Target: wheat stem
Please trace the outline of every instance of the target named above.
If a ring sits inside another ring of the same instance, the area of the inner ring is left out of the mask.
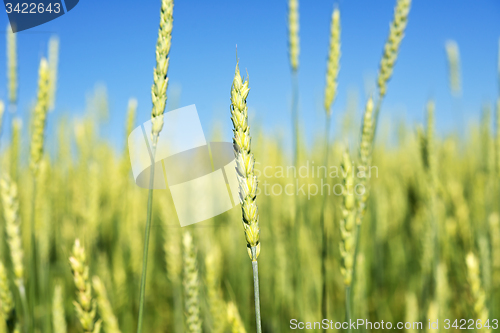
[[[257,333],[261,333],[262,332],[261,321],[260,300],[259,283],[258,268],[258,264],[257,260],[253,260],[252,263],[253,274],[254,288],[254,295],[255,311],[256,319]],[[251,247],[253,248],[251,250],[254,255],[257,251],[255,247]]]
[[[327,250],[328,238],[327,229],[325,226],[325,212],[327,195],[323,195],[322,206],[320,218],[320,226],[322,233],[322,240],[321,263],[321,271],[322,291],[321,302],[322,318],[327,318],[327,285],[326,270]],[[325,135],[325,142],[324,161],[323,165],[326,166],[328,165],[330,140],[329,141],[329,136],[331,120],[331,116],[329,112],[326,114]]]
[[[150,178],[148,196],[147,217],[144,238],[143,263],[142,271],[141,276],[140,295],[139,304],[139,313],[138,320],[137,333],[141,333],[142,331],[144,308],[145,296],[146,278],[148,259],[149,244],[150,234],[152,215],[153,192],[155,165],[156,142],[153,142],[152,153],[152,162],[150,174]]]

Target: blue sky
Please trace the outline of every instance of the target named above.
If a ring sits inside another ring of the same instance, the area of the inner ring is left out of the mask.
[[[231,136],[229,114],[229,93],[235,65],[235,47],[237,43],[241,68],[249,72],[251,92],[248,99],[253,123],[272,134],[281,133],[286,139],[290,134],[291,81],[287,49],[287,1],[176,1],[174,9],[174,25],[169,73],[171,90],[181,91],[179,106],[196,104],[206,134],[216,124],[223,128],[228,140]],[[53,21],[18,34],[20,89],[19,114],[25,117],[36,96],[37,69],[40,57],[47,55],[47,42],[51,34],[60,35],[61,47],[56,111],[50,115],[49,122],[66,113],[80,116],[85,108],[86,97],[98,82],[105,84],[109,95],[110,119],[104,134],[116,147],[122,147],[128,97],[138,98],[138,123],[149,119],[151,106],[150,90],[154,65],[154,53],[159,17],[160,1],[106,1],[82,0],[72,11]],[[455,39],[460,47],[463,95],[460,107],[469,121],[479,118],[480,107],[487,102],[493,103],[498,94],[497,70],[500,29],[500,2],[493,0],[472,1],[468,0],[413,1],[406,34],[381,115],[388,119],[406,118],[410,123],[422,121],[425,102],[430,96],[436,100],[438,129],[444,134],[453,128],[457,112],[449,92],[444,44],[447,39]],[[302,1],[300,5],[300,121],[310,143],[319,129],[323,129],[324,112],[322,106],[331,13],[335,4],[341,9],[342,53],[338,97],[333,107],[334,121],[338,130],[338,117],[344,112],[349,92],[358,92],[360,109],[364,104],[369,87],[373,84],[393,13],[394,1],[345,0],[335,1]],[[5,73],[2,69],[0,76],[0,98],[5,99],[7,95]],[[0,38],[0,63],[5,64],[5,33]],[[0,28],[7,25],[7,15],[3,12],[0,16]]]

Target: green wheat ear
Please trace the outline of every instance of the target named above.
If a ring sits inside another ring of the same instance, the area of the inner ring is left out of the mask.
[[[340,222],[340,232],[341,240],[340,244],[341,262],[341,272],[344,279],[344,283],[347,288],[351,285],[353,276],[353,269],[355,245],[355,236],[356,214],[355,199],[353,191],[354,186],[353,169],[352,163],[349,154],[346,149],[342,156],[343,197],[343,201],[341,210],[342,214],[342,218]]]
[[[101,326],[101,320],[95,321],[97,308],[96,303],[92,296],[92,289],[89,274],[89,268],[87,263],[85,250],[78,239],[76,239],[72,251],[72,255],[69,259],[73,275],[75,285],[77,289],[77,296],[76,301],[73,302],[79,320],[85,333],[99,333]]]
[[[8,100],[11,105],[15,105],[17,102],[18,85],[17,66],[17,39],[15,34],[12,30],[11,26],[8,24],[6,29],[7,33],[6,40],[7,38],[7,67],[8,89]]]
[[[246,100],[250,90],[248,79],[243,81],[237,64],[231,92],[231,118],[234,129],[233,145],[237,164],[236,170],[239,184],[239,196],[242,209],[242,219],[245,235],[247,242],[248,253],[253,262],[257,259],[260,253],[260,239],[259,216],[256,200],[257,186],[257,178],[254,173],[255,158],[251,150],[251,143],[250,128],[248,124],[248,110]]]
[[[163,114],[165,109],[167,97],[168,78],[167,75],[169,64],[169,53],[171,45],[171,41],[173,24],[173,8],[174,4],[173,0],[163,0],[162,2],[160,18],[160,24],[156,48],[156,66],[154,70],[154,82],[151,89],[153,106],[151,115],[152,119],[152,132],[153,144],[156,144],[157,138],[163,127]]]
[[[43,57],[40,62],[39,73],[37,103],[34,112],[31,146],[31,164],[30,164],[32,171],[35,175],[37,174],[40,161],[43,155],[44,138],[46,125],[46,120],[49,104],[49,80],[50,74],[47,60]]]
[[[183,236],[183,279],[185,302],[185,314],[186,332],[191,333],[202,333],[202,323],[200,317],[199,292],[199,276],[197,264],[196,253],[194,248],[193,239],[190,233],[186,231]]]
[[[330,46],[328,58],[327,69],[324,104],[324,107],[328,115],[331,113],[331,106],[336,96],[337,92],[337,80],[339,69],[339,63],[341,54],[340,49],[340,11],[335,7],[332,16],[330,34]]]
[[[52,320],[54,333],[67,333],[67,326],[65,318],[64,301],[62,286],[59,282],[54,289],[54,293],[52,307]]]
[[[298,71],[299,61],[300,46],[299,43],[299,21],[298,0],[289,0],[288,24],[289,34],[289,51],[290,63],[293,71]]]
[[[380,64],[377,84],[378,82],[379,93],[382,98],[385,96],[387,83],[392,75],[394,66],[397,59],[399,48],[404,36],[405,28],[406,28],[411,4],[411,0],[397,0],[395,11],[394,18],[390,26],[390,33],[387,41],[384,47],[384,53]]]
[[[460,69],[460,65],[459,50],[458,45],[454,40],[450,40],[446,42],[445,47],[447,56],[449,72],[449,78],[450,86],[452,94],[458,96],[461,92]]]
[[[55,106],[56,95],[57,85],[58,65],[59,61],[59,38],[56,36],[52,36],[49,41],[48,50],[49,77],[49,109],[50,111],[54,110]]]

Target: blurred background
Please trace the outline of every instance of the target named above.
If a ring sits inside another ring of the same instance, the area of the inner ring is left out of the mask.
[[[288,1],[223,2],[179,1],[175,4],[170,62],[167,110],[195,104],[207,138],[226,141],[233,137],[230,115],[230,91],[237,59],[242,73],[249,75],[248,115],[261,190],[258,196],[262,250],[259,259],[263,332],[289,332],[291,318],[299,321],[344,320],[346,316],[384,322],[472,319],[490,323],[485,332],[496,329],[493,321],[500,316],[500,131],[499,74],[500,3],[495,0],[473,1],[413,1],[392,77],[388,83],[374,147],[361,133],[362,125],[369,124],[368,97],[378,100],[377,75],[396,5],[406,5],[409,1],[317,1],[299,1],[300,51],[298,74],[298,110],[300,134],[295,152],[292,125],[292,81],[288,45]],[[101,323],[104,333],[134,332],[137,324],[147,198],[147,191],[134,185],[126,143],[129,131],[151,118],[151,92],[161,1],[81,1],[72,11],[53,21],[17,34],[17,68],[0,70],[0,100],[5,101],[0,146],[0,231],[0,332],[90,332]],[[169,190],[155,192],[146,295],[144,332],[255,332],[252,275],[239,207],[196,225],[180,228]],[[333,105],[331,139],[324,134],[325,111],[323,105],[331,20],[334,8],[340,9],[341,53],[337,97]],[[55,103],[44,128],[41,113],[45,100],[38,88],[40,59],[47,56],[50,37],[60,38]],[[296,176],[286,172],[286,166],[321,165],[328,153],[328,167],[337,167],[337,174]],[[367,187],[367,195],[318,195],[325,181],[332,187],[353,182]],[[17,100],[9,102],[7,72],[18,73]],[[374,165],[378,172],[370,177],[340,172],[360,166]],[[0,63],[8,63],[9,35],[0,33]],[[290,184],[305,185],[305,194],[289,195],[276,192]],[[445,47],[451,39],[458,47],[451,58]],[[0,14],[0,28],[7,27],[7,14]],[[356,243],[358,261],[349,260]],[[449,85],[453,77],[459,78],[456,90]],[[84,299],[85,315],[76,306]],[[355,215],[357,226],[346,222]]]

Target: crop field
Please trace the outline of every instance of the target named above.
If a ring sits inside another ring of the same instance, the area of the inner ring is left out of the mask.
[[[292,126],[291,138],[267,133],[247,115],[252,102],[252,81],[235,61],[235,76],[227,78],[227,115],[222,121],[233,126],[233,143],[237,169],[240,203],[227,212],[189,226],[181,227],[170,190],[146,190],[135,185],[128,148],[118,152],[98,131],[108,113],[106,94],[97,89],[89,99],[85,115],[77,120],[67,116],[54,119],[52,111],[57,103],[58,49],[65,46],[56,36],[47,41],[47,56],[40,59],[36,96],[28,124],[18,119],[18,62],[16,34],[7,31],[6,99],[0,103],[0,233],[0,333],[153,332],[294,332],[292,322],[308,325],[309,331],[375,332],[383,329],[364,325],[352,330],[333,323],[353,320],[393,323],[423,323],[422,327],[409,325],[397,331],[418,332],[459,331],[462,324],[478,332],[496,332],[500,318],[500,92],[496,103],[483,106],[480,124],[466,123],[467,135],[437,133],[435,118],[440,111],[432,99],[422,101],[424,122],[416,126],[403,122],[386,130],[382,121],[385,96],[391,94],[391,75],[398,70],[399,49],[405,47],[405,28],[411,24],[411,0],[396,0],[385,45],[380,45],[381,54],[374,94],[358,101],[363,109],[362,118],[350,107],[339,117],[331,116],[338,89],[338,74],[342,69],[342,5],[332,7],[329,53],[325,60],[324,116],[326,126],[318,129],[312,149],[302,139],[297,102],[300,41],[298,0],[289,0],[287,11],[290,80],[293,90],[290,116],[282,122]],[[168,77],[170,47],[175,48],[175,8],[172,0],[161,0],[157,46],[150,46],[157,63],[152,80],[152,148],[164,128],[164,111],[170,100]],[[459,96],[461,88],[459,46],[450,40],[445,47],[451,95]],[[109,120],[125,128],[126,137],[147,117],[137,114],[137,101],[131,97],[122,117]],[[332,120],[339,118],[344,123],[340,139],[331,139]],[[225,134],[215,129],[212,135],[216,142]],[[439,319],[439,329],[429,328],[429,323]],[[328,318],[328,328],[317,324]],[[288,96],[275,96],[286,104]]]

